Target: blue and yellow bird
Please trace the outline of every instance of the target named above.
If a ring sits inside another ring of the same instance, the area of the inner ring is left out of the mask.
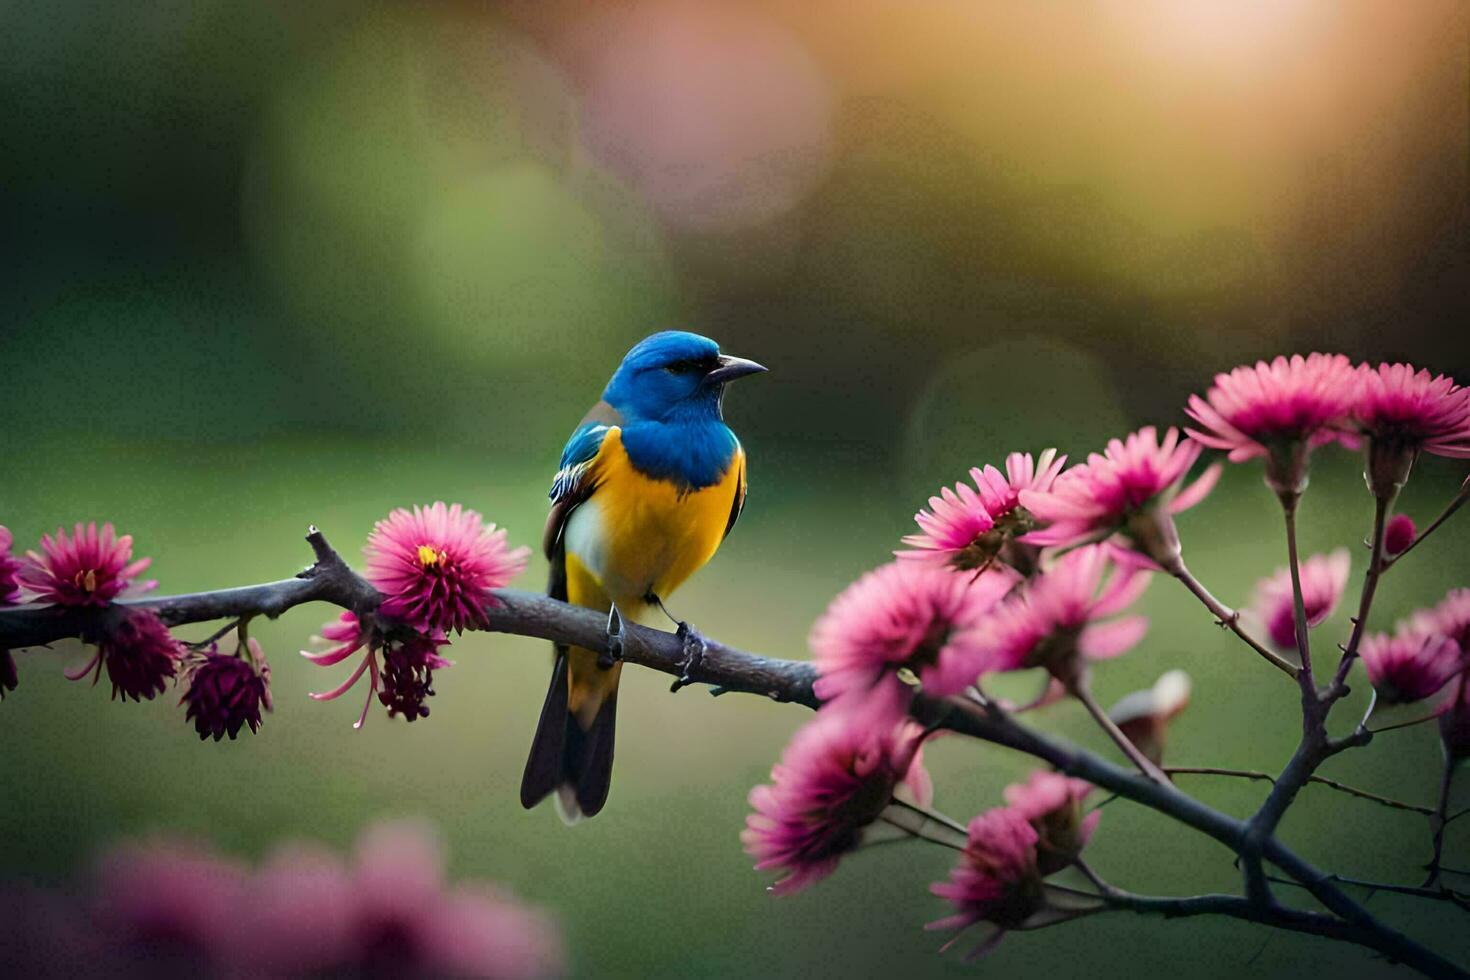
[[[755,362],[722,354],[716,342],[692,333],[668,330],[646,338],[628,352],[597,403],[569,437],[550,491],[552,504],[542,543],[551,564],[548,594],[574,604],[608,612],[610,648],[618,649],[623,618],[636,619],[662,604],[676,588],[712,557],[741,514],[746,494],[746,457],[738,440],[722,418],[726,383],[767,369]],[[520,802],[530,809],[555,790],[562,816],[569,821],[600,812],[610,788],[620,662],[587,649],[557,645],[552,677],[523,776]],[[685,622],[678,625],[691,658],[697,657],[698,638]]]

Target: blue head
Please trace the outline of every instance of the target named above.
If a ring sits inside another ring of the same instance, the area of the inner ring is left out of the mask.
[[[663,331],[647,338],[630,349],[604,391],[602,398],[629,420],[666,421],[718,421],[721,417],[723,391],[728,381],[767,370],[755,362],[722,354],[714,341],[696,334],[680,331]]]

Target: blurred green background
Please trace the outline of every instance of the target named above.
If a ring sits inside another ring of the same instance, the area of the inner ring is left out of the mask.
[[[0,4],[0,90],[5,108],[0,341],[0,518],[24,544],[64,521],[108,518],[133,535],[168,592],[282,578],[309,560],[301,535],[315,521],[349,557],[390,507],[447,498],[474,506],[534,545],[560,445],[629,344],[655,329],[687,326],[773,368],[734,391],[726,408],[752,459],[749,509],[717,560],[676,597],[675,610],[712,635],[756,651],[803,657],[808,624],[851,578],[885,558],[928,492],[1013,448],[1085,452],[1141,423],[1179,424],[1185,396],[1245,359],[1317,347],[1459,371],[1467,364],[1467,8],[1463,3],[1158,0],[1064,5],[876,2],[400,4],[173,1],[133,4]],[[1390,970],[1359,951],[1225,921],[1104,917],[1010,940],[982,967],[939,957],[920,925],[944,911],[924,888],[947,873],[950,854],[916,843],[861,854],[808,894],[773,901],[737,844],[748,787],[763,779],[803,712],[752,698],[669,697],[662,679],[635,673],[625,683],[617,776],[606,814],[569,831],[549,811],[521,812],[514,792],[544,687],[544,645],[495,635],[457,641],[430,719],[410,727],[378,715],[354,733],[355,704],[306,700],[339,678],[293,656],[330,611],[303,608],[257,631],[273,661],[278,708],[259,737],[200,745],[169,699],[138,707],[62,679],[56,657],[23,657],[22,686],[0,711],[0,875],[59,881],[117,835],[184,830],[253,856],[281,837],[314,836],[344,847],[377,815],[426,814],[442,823],[458,875],[495,877],[560,915],[579,975],[1079,974],[1285,975],[1305,967],[1355,976]],[[1172,762],[1277,769],[1295,741],[1294,690],[1218,631],[1173,582],[1157,582],[1143,602],[1155,625],[1146,646],[1098,672],[1106,701],[1183,665],[1197,689],[1173,736]],[[1310,789],[1284,826],[1301,851],[1347,873],[1410,882],[1428,853],[1425,820]],[[1232,603],[1283,560],[1274,502],[1245,467],[1183,521],[1187,557],[1202,579]],[[1107,808],[1093,863],[1119,885],[1159,893],[1233,888],[1229,855],[1126,803]],[[1413,728],[1329,764],[1329,774],[1427,804],[1438,776],[1433,732]],[[941,810],[966,820],[1028,769],[1022,758],[951,740],[930,752]],[[1369,507],[1353,458],[1323,455],[1304,517],[1309,550],[1360,541]],[[1470,580],[1463,529],[1454,526],[1386,583],[1380,625]],[[1470,938],[1451,912],[1380,894],[1371,907],[1464,958]],[[1463,479],[1464,467],[1426,459],[1403,503],[1422,524]],[[1186,788],[1243,815],[1262,789],[1195,778]],[[1109,752],[1072,707],[1055,707],[1046,725]],[[1456,827],[1450,851],[1461,866],[1470,840]]]

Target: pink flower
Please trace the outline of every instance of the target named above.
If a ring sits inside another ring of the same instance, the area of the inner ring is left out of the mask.
[[[1007,456],[1005,475],[993,466],[969,470],[977,490],[963,483],[941,489],[940,496],[929,498],[930,511],[921,510],[915,517],[921,532],[902,539],[911,549],[894,552],[900,558],[934,561],[965,570],[987,567],[1003,556],[1006,546],[1017,537],[1035,528],[1030,514],[1020,506],[1019,496],[1022,490],[1049,491],[1067,458],[1057,458],[1056,449],[1047,449],[1035,461],[1030,454],[1012,453]]]
[[[861,846],[866,830],[900,792],[919,805],[928,805],[933,789],[920,757],[921,729],[915,723],[873,724],[874,719],[889,719],[893,713],[890,705],[866,706],[849,697],[823,708],[795,734],[772,772],[772,784],[756,786],[748,797],[754,811],[740,837],[746,853],[756,860],[756,871],[780,869],[784,874],[770,889],[775,894],[789,894],[805,888],[833,872],[843,856]],[[894,696],[882,689],[864,700],[882,700]]]
[[[1195,505],[1212,489],[1220,474],[1219,464],[1211,467],[1193,484],[1181,490],[1185,476],[1201,453],[1200,443],[1180,440],[1177,430],[1168,428],[1161,443],[1156,429],[1150,425],[1128,436],[1126,440],[1110,440],[1104,455],[1091,454],[1086,462],[1062,473],[1049,491],[1023,490],[1019,502],[1047,527],[1027,534],[1022,540],[1038,545],[1066,547],[1104,539],[1122,531],[1141,555],[1162,565],[1178,558],[1179,544],[1172,516]]]
[[[20,575],[23,568],[23,562],[11,554],[13,539],[12,534],[4,525],[0,525],[0,606],[20,603],[23,598],[20,585]]]
[[[994,607],[974,629],[955,643],[966,655],[953,657],[936,686],[945,691],[960,689],[980,674],[1044,667],[1066,685],[1074,684],[1082,667],[1080,661],[1113,658],[1138,644],[1147,628],[1147,619],[1137,615],[1099,622],[1126,609],[1148,587],[1149,574],[1134,566],[1114,566],[1107,545],[1090,545],[1065,554],[1055,566]]]
[[[1358,388],[1353,417],[1360,430],[1373,441],[1416,452],[1423,451],[1442,456],[1470,458],[1470,390],[1457,385],[1450,377],[1432,375],[1426,370],[1417,370],[1411,365],[1382,363],[1376,369],[1364,364],[1359,367],[1356,381]]]
[[[1344,591],[1352,562],[1347,548],[1340,548],[1329,554],[1311,556],[1300,564],[1300,574],[1307,625],[1313,629],[1331,615]],[[1294,596],[1289,567],[1281,567],[1273,575],[1258,581],[1251,612],[1265,625],[1271,644],[1282,650],[1296,650]]]
[[[1457,644],[1448,637],[1402,628],[1394,634],[1372,634],[1363,639],[1359,652],[1370,680],[1380,700],[1390,704],[1399,704],[1420,701],[1438,692],[1458,673],[1466,667],[1466,659]]]
[[[1069,778],[1057,772],[1039,770],[1033,772],[1026,783],[1009,785],[1003,793],[1009,807],[1022,815],[1037,833],[1037,862],[1043,877],[1073,864],[1092,835],[1101,817],[1100,810],[1084,815],[1081,803],[1094,787],[1084,780]]]
[[[972,819],[968,829],[968,843],[948,880],[930,886],[930,892],[950,902],[957,913],[926,925],[926,929],[962,931],[982,921],[993,923],[998,929],[965,957],[972,960],[992,950],[1008,930],[1019,927],[1047,906],[1042,877],[1037,861],[1038,833],[1026,816],[1014,807],[998,807]]]
[[[1151,761],[1158,765],[1162,763],[1169,724],[1188,704],[1191,691],[1191,680],[1186,672],[1176,669],[1167,672],[1159,678],[1151,688],[1132,692],[1119,700],[1109,711],[1109,717],[1130,741]]]
[[[484,607],[494,601],[492,591],[509,583],[526,568],[529,548],[509,548],[505,531],[485,524],[479,512],[438,502],[427,508],[397,509],[376,525],[366,547],[366,578],[386,596],[379,612],[420,632],[462,630],[484,625]]]
[[[814,691],[822,700],[831,700],[847,692],[865,690],[897,668],[908,668],[927,686],[934,682],[943,663],[958,655],[955,638],[974,624],[1011,588],[1017,578],[1010,570],[994,569],[980,573],[955,571],[945,565],[911,562],[892,562],[865,574],[837,597],[813,626],[809,641],[820,675]]]
[[[132,594],[152,588],[157,582],[132,583],[132,579],[150,565],[151,559],[146,558],[131,562],[132,536],[116,537],[112,523],[104,524],[100,532],[94,522],[85,526],[77,523],[70,538],[60,527],[54,536],[43,535],[41,542],[42,554],[30,551],[20,574],[21,582],[36,601],[73,606],[104,606],[126,591]]]
[[[98,930],[117,958],[169,961],[185,960],[198,968],[203,966],[227,938],[243,896],[246,871],[241,866],[218,857],[196,843],[158,840],[115,847],[101,860],[96,874],[94,914]]]
[[[271,711],[270,668],[257,641],[252,638],[247,643],[248,657],[220,653],[214,649],[190,656],[182,676],[186,687],[179,704],[188,704],[185,721],[192,720],[201,741],[212,736],[218,742],[227,734],[234,741],[242,727],[248,726],[252,733],[258,732],[262,723],[261,710]]]
[[[1186,430],[1191,438],[1206,447],[1228,451],[1230,462],[1242,462],[1266,455],[1270,483],[1299,492],[1304,489],[1307,456],[1311,449],[1336,442],[1355,449],[1359,442],[1348,421],[1356,393],[1355,369],[1346,356],[1314,353],[1304,357],[1296,355],[1236,368],[1227,374],[1219,374],[1204,398],[1190,396],[1187,412],[1202,428]]]
[[[1436,605],[1430,609],[1417,611],[1410,619],[1410,629],[1420,632],[1445,636],[1456,642],[1465,656],[1470,659],[1470,588],[1453,589]]]
[[[173,637],[158,616],[145,609],[125,611],[109,628],[98,644],[94,656],[81,669],[65,673],[69,680],[78,680],[92,672],[95,684],[105,666],[112,688],[113,700],[121,694],[124,700],[151,700],[164,691],[167,681],[175,676],[178,666],[186,651],[183,645]]]
[[[1417,533],[1416,526],[1411,518],[1403,514],[1397,514],[1390,519],[1385,528],[1384,548],[1388,556],[1393,557],[1405,551],[1415,540]]]
[[[449,644],[443,632],[436,631],[430,635],[386,633],[345,610],[337,620],[323,625],[321,640],[337,645],[323,652],[302,651],[302,656],[318,666],[332,666],[366,648],[362,661],[342,684],[330,691],[310,694],[311,699],[323,701],[336,699],[355,686],[365,673],[369,676],[368,694],[355,728],[362,728],[375,696],[386,708],[390,718],[402,714],[408,722],[429,715],[426,698],[435,694],[432,684],[432,670],[453,666],[452,662],[439,655],[438,650]],[[381,651],[384,665],[379,666],[378,655]]]
[[[257,976],[534,977],[558,973],[563,964],[558,930],[545,916],[489,883],[468,882],[455,886],[445,880],[442,847],[429,826],[414,822],[372,825],[359,837],[356,860],[350,864],[321,848],[297,843],[280,848],[257,873],[191,845],[165,842],[119,847],[102,863],[95,917],[98,931],[121,976],[174,975],[182,966],[201,976]]]

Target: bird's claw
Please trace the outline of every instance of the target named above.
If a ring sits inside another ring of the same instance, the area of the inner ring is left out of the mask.
[[[671,685],[670,692],[675,693],[684,687],[697,682],[694,675],[701,665],[707,644],[705,638],[687,622],[680,621],[675,635],[682,641],[684,658],[680,676]]]
[[[624,650],[624,624],[620,613],[615,605],[610,608],[606,634],[607,649],[599,654],[597,662],[599,668],[605,670],[609,669],[617,662],[622,659]]]

